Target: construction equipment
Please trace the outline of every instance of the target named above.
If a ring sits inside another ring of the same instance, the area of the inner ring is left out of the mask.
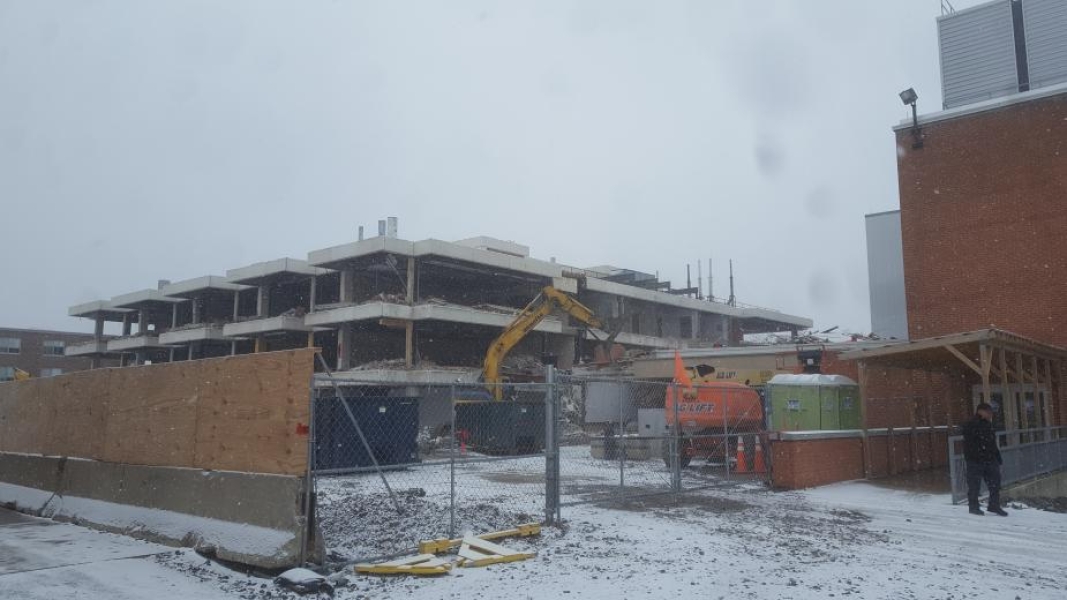
[[[726,460],[734,447],[743,444],[755,448],[755,435],[763,431],[763,414],[762,399],[756,390],[743,384],[716,380],[713,368],[702,365],[688,370],[676,352],[674,384],[666,389],[665,420],[670,430],[677,432],[681,439],[677,449],[679,462],[683,468],[696,456]],[[664,444],[664,459],[669,466],[671,459],[668,453],[669,444]]]
[[[24,381],[32,378],[32,375],[28,372],[24,370],[17,367],[13,367],[14,371],[14,381]]]
[[[483,381],[495,400],[503,400],[501,368],[502,362],[509,352],[531,332],[545,318],[557,309],[561,310],[590,328],[604,330],[608,329],[604,323],[595,315],[593,311],[572,297],[552,286],[545,286],[541,291],[518,315],[513,321],[491,344],[485,358],[483,368]],[[609,349],[617,333],[609,333],[606,343]]]

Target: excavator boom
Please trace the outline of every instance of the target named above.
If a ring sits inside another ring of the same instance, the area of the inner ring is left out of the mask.
[[[502,362],[512,348],[533,331],[542,320],[558,308],[591,328],[605,329],[604,325],[595,315],[593,311],[565,293],[551,286],[545,286],[538,296],[525,307],[508,327],[492,342],[486,355],[483,367],[483,380],[495,400],[503,399],[502,379],[500,374]]]

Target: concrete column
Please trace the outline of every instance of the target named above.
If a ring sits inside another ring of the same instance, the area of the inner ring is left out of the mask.
[[[146,312],[143,308],[138,311],[138,335],[144,335],[147,331],[147,323]]]
[[[187,360],[193,360],[195,357],[195,343],[191,342],[187,348]]]
[[[553,352],[557,357],[557,366],[562,369],[571,369],[575,363],[575,342],[573,337],[569,335],[562,335],[558,336],[553,336],[550,346]]]
[[[123,313],[122,330],[122,336],[126,337],[127,336],[131,335],[131,330],[130,313]]]
[[[257,287],[257,316],[261,318],[265,317],[269,315],[270,308],[269,304],[270,284],[265,284]]]
[[[406,290],[406,300],[409,305],[413,305],[418,299],[416,287],[416,273],[417,263],[415,257],[408,257],[407,262],[407,268],[406,273],[407,277]]]
[[[731,326],[730,317],[724,315],[721,317],[722,321],[722,332],[720,341],[725,345],[730,345]]]
[[[355,275],[354,270],[350,268],[346,268],[340,272],[340,282],[339,301],[343,303],[349,303],[354,301],[355,285]]]
[[[178,313],[178,303],[174,303],[172,306],[172,314],[171,327],[172,329],[177,327]]]
[[[234,291],[233,310],[233,322],[237,322],[239,314],[240,296],[240,290]]]
[[[317,276],[312,276],[310,279],[309,301],[308,312],[314,312],[316,303],[317,287]],[[309,348],[313,345],[309,343]]]
[[[337,340],[338,340],[337,355],[337,371],[346,370],[350,368],[352,339],[353,335],[351,323],[346,323],[339,326]]]
[[[140,365],[144,363],[144,355],[142,351],[137,351],[134,356],[135,356],[134,364],[136,365]]]
[[[169,362],[175,362],[175,360],[176,348],[170,348],[169,353],[169,359],[168,357]]]
[[[264,341],[261,335],[254,338],[254,352],[257,353],[264,351]]]
[[[97,315],[95,319],[94,338],[98,341],[103,338],[104,331],[104,327],[105,323],[102,315]]]
[[[405,324],[405,364],[407,368],[414,368],[414,345],[415,341],[414,322],[408,320]],[[410,287],[409,289],[409,299],[410,297]],[[409,273],[409,281],[410,279],[410,271]]]
[[[231,342],[231,353],[230,351],[231,356],[236,355],[237,353],[237,341],[235,340]]]
[[[201,299],[197,298],[191,300],[192,323],[197,324],[201,323],[202,317],[202,308]],[[175,309],[177,309],[177,304],[175,304]],[[177,310],[175,310],[175,315],[177,314]]]
[[[692,332],[691,339],[698,340],[699,338],[700,326],[699,328],[700,316],[700,311],[692,310],[691,325]]]

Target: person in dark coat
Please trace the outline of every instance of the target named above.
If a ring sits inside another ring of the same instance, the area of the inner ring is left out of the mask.
[[[968,491],[969,513],[976,515],[984,515],[978,500],[981,484],[984,479],[989,492],[987,511],[1002,516],[1009,516],[1000,505],[1001,472],[1002,459],[992,422],[993,414],[992,407],[986,403],[982,403],[977,406],[975,416],[963,425],[964,453],[967,465],[966,472]]]

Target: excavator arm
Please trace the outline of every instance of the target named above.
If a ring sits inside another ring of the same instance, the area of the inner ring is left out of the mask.
[[[592,328],[605,329],[604,325],[595,315],[593,311],[565,293],[551,286],[546,286],[534,300],[524,308],[509,326],[492,342],[486,355],[483,367],[483,380],[496,401],[503,399],[502,379],[500,374],[502,362],[512,348],[528,335],[546,317],[558,308]],[[610,339],[615,339],[613,334]]]

